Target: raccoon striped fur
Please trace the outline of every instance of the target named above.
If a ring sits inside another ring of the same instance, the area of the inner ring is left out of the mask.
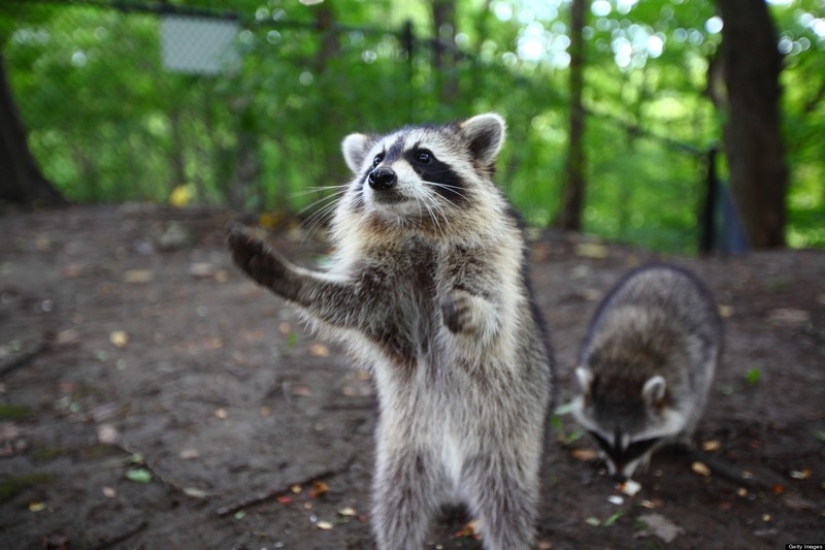
[[[492,113],[445,125],[409,126],[385,135],[351,134],[342,143],[344,158],[354,176],[337,206],[329,231],[335,250],[330,269],[324,273],[295,266],[241,228],[230,228],[228,241],[235,263],[254,280],[295,305],[317,332],[344,343],[355,358],[371,371],[380,406],[371,523],[380,550],[420,549],[442,504],[463,502],[479,521],[484,546],[489,550],[527,550],[533,539],[545,431],[553,384],[553,354],[528,281],[526,248],[519,219],[492,180],[496,158],[506,134],[503,118]]]

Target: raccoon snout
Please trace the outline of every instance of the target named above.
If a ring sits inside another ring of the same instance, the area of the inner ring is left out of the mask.
[[[623,483],[627,481],[628,477],[624,475],[621,471],[616,471],[612,476],[613,481],[617,483]]]
[[[394,187],[397,181],[397,175],[391,168],[381,167],[375,169],[369,173],[368,180],[370,187],[375,190],[378,191],[386,190]]]

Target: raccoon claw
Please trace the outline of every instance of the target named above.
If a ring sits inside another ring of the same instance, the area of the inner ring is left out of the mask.
[[[271,288],[286,275],[287,268],[278,256],[264,243],[242,226],[234,224],[227,228],[227,244],[232,254],[233,260],[237,266],[258,283]]]
[[[471,314],[470,297],[460,293],[455,293],[443,301],[441,308],[444,323],[452,333],[466,332],[468,330],[471,318]]]

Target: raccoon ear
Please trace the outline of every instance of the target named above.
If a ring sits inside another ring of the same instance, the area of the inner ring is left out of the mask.
[[[647,380],[644,385],[642,391],[642,397],[649,406],[654,406],[659,405],[664,398],[667,384],[664,378],[660,375],[656,375]]]
[[[494,164],[498,153],[504,141],[506,124],[503,118],[495,113],[487,113],[475,116],[460,123],[460,129],[469,144],[470,151],[479,163],[486,167]]]
[[[359,172],[371,143],[370,137],[364,134],[358,133],[354,133],[347,136],[342,143],[342,150],[345,162],[349,168],[354,174]]]
[[[584,395],[590,395],[590,389],[593,379],[593,375],[591,371],[586,367],[579,366],[575,370],[575,374],[579,384],[581,391]]]

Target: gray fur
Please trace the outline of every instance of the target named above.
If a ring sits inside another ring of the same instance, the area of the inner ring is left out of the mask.
[[[696,277],[685,269],[660,264],[643,267],[629,273],[610,291],[597,310],[580,353],[579,366],[576,370],[581,392],[574,401],[574,414],[579,423],[592,434],[602,448],[610,474],[630,478],[638,467],[646,467],[652,453],[661,446],[670,442],[689,443],[704,409],[722,347],[722,323],[711,295]]]
[[[498,115],[488,114],[445,126],[408,127],[384,136],[352,134],[341,145],[354,177],[337,207],[331,230],[336,252],[331,269],[323,273],[296,267],[241,228],[231,228],[228,239],[235,263],[259,283],[295,304],[315,329],[346,344],[353,355],[372,371],[380,406],[373,494],[372,524],[380,550],[420,549],[442,503],[465,502],[480,524],[485,547],[490,550],[523,550],[532,544],[546,419],[552,391],[553,356],[527,279],[526,250],[519,221],[490,178],[495,157],[504,138],[504,122]],[[398,175],[392,189],[371,189],[370,172]]]

